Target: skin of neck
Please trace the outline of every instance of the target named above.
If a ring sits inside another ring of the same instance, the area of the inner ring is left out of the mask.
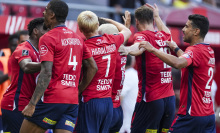
[[[29,40],[32,45],[38,50],[39,50],[38,47],[39,41],[39,37],[38,39],[35,37],[31,37],[33,36],[29,37]]]
[[[59,22],[55,19],[52,20],[52,21],[49,29],[53,29],[55,27],[59,25],[65,25],[65,23],[61,22]]]
[[[87,39],[88,39],[94,36],[98,36],[99,34],[98,35],[98,30],[95,31],[91,33],[87,33],[83,32],[83,33],[86,38]]]
[[[190,41],[190,46],[200,43],[204,43],[204,38],[202,38],[199,36],[194,36],[192,39],[191,43]]]
[[[137,26],[138,31],[143,31],[147,30],[151,31],[155,31],[154,28],[153,23],[148,24],[144,23],[146,24],[140,24],[140,22]]]

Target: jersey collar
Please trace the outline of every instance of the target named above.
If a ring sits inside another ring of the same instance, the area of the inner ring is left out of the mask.
[[[102,35],[96,35],[98,36],[93,36],[88,39],[90,39],[98,37],[102,37]]]
[[[66,27],[66,25],[58,25],[53,28],[63,27]]]
[[[205,45],[209,45],[211,44],[203,43],[199,43],[197,44],[194,45],[202,44]]]
[[[29,40],[27,40],[27,41],[37,53],[39,53],[37,49],[33,46]]]

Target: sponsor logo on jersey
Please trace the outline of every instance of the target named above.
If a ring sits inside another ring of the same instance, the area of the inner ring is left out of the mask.
[[[136,40],[140,41],[144,41],[146,39],[142,36],[138,36],[137,35]]]
[[[40,48],[40,55],[43,56],[47,54],[48,50],[48,49],[45,45],[41,45]]]
[[[76,125],[72,122],[68,120],[66,120],[65,123],[65,125],[70,126],[74,128],[75,126]]]
[[[160,38],[164,36],[161,32],[159,32],[155,34],[155,36]]]
[[[28,56],[29,55],[29,51],[27,50],[22,50],[22,56]]]
[[[157,133],[157,129],[147,129],[145,133]]]
[[[52,120],[46,117],[43,119],[43,122],[51,125],[54,125],[58,122],[53,120]]]

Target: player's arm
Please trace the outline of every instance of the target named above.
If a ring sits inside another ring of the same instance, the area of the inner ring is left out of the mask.
[[[41,69],[41,63],[37,62],[31,62],[33,61],[29,58],[25,58],[27,59],[24,59],[21,61],[19,63],[20,68],[22,69],[24,73],[32,73],[39,72]]]
[[[137,56],[143,53],[144,51],[144,49],[143,48],[139,49],[139,43],[134,43],[133,45],[129,46],[125,46],[121,45],[118,51],[118,52],[122,53],[119,55],[128,55],[129,54],[133,56]]]
[[[147,50],[147,51],[152,53],[162,60],[162,61],[171,66],[177,69],[180,69],[186,67],[188,64],[187,60],[185,58],[181,57],[176,57],[172,55],[168,54],[165,53],[159,50],[152,46],[149,42],[145,41],[144,41],[140,43],[139,48],[143,48]]]
[[[119,33],[123,34],[124,38],[124,42],[126,42],[128,40],[132,33],[131,32],[126,26],[122,24],[111,19],[103,18],[101,18],[108,22],[114,25],[118,28],[119,32]]]
[[[37,103],[43,95],[45,91],[48,86],[51,79],[52,74],[52,70],[53,62],[49,61],[42,61],[41,64],[41,69],[37,83],[35,90],[29,103],[22,112],[23,115],[27,117],[31,117],[33,114],[35,110],[35,107]]]
[[[79,94],[81,94],[90,83],[93,78],[98,70],[98,68],[94,59],[92,58],[94,57],[89,57],[91,58],[85,59],[82,61],[83,67],[82,65],[83,73],[83,78],[81,82],[78,87],[79,91]]]
[[[153,10],[153,14],[154,20],[156,24],[159,31],[163,31],[167,33],[171,34],[171,33],[167,26],[164,24],[159,15],[159,10],[156,4],[155,3],[153,8],[153,6],[149,4],[144,4]]]
[[[0,84],[1,84],[7,80],[9,79],[9,78],[8,74],[4,74],[1,70],[0,73]]]
[[[169,46],[171,50],[175,52],[178,57],[182,56],[184,53],[177,45],[176,42],[172,41],[166,41],[167,45]]]

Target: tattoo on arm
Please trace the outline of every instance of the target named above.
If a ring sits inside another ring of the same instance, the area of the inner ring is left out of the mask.
[[[53,62],[47,61],[43,61],[41,64],[41,71],[39,75],[38,82],[37,80],[37,85],[36,87],[33,95],[30,102],[31,104],[36,105],[37,103],[43,95],[45,91],[48,86],[51,79],[52,74],[52,70]]]

